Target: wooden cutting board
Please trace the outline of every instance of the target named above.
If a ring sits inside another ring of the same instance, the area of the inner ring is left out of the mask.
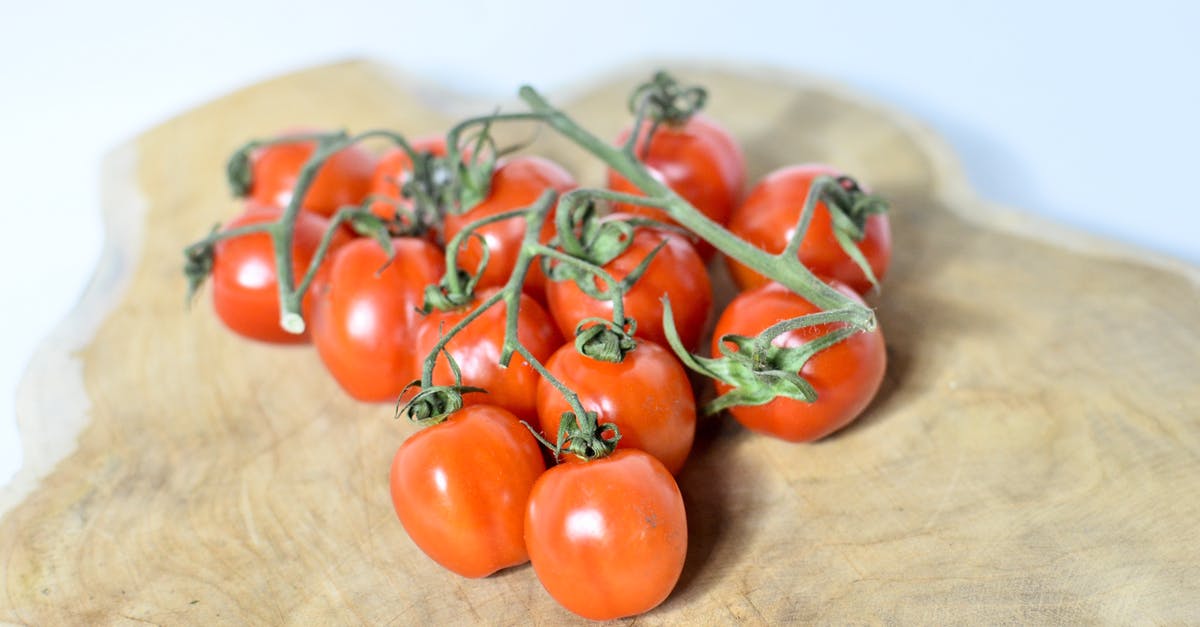
[[[973,195],[947,146],[915,122],[828,84],[772,71],[681,71],[711,88],[711,114],[727,123],[744,144],[753,179],[784,163],[825,160],[855,174],[894,201],[895,261],[877,309],[889,346],[889,373],[875,403],[855,425],[817,445],[793,445],[749,434],[724,417],[703,422],[693,456],[680,479],[689,515],[689,552],[682,580],[667,602],[637,621],[654,624],[845,622],[965,623],[1196,622],[1200,613],[1200,270],[990,207]],[[243,90],[163,124],[113,154],[106,165],[105,207],[109,242],[96,275],[80,305],[36,357],[18,394],[27,465],[0,496],[0,620],[34,624],[335,624],[558,623],[578,621],[547,597],[527,565],[481,580],[464,580],[437,567],[411,544],[391,510],[386,477],[394,450],[414,428],[392,419],[391,406],[358,404],[341,393],[310,350],[249,344],[222,329],[204,297],[190,313],[184,310],[180,248],[236,210],[222,179],[224,159],[241,141],[292,126],[389,127],[415,134],[441,131],[458,114],[490,111],[495,103],[469,101],[374,64],[357,62],[312,69]],[[623,104],[628,87],[650,72],[644,67],[553,98],[602,136],[612,136],[627,119]],[[586,183],[600,183],[602,168],[545,130],[534,149],[568,165]]]

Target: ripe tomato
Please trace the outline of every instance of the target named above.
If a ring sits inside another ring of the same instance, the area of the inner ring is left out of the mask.
[[[746,200],[734,213],[729,225],[731,232],[769,253],[781,253],[794,233],[812,180],[822,175],[841,176],[840,172],[824,165],[795,165],[772,172],[756,185]],[[824,202],[817,202],[811,222],[799,248],[799,260],[815,274],[843,282],[862,295],[872,287],[865,274],[843,250],[835,238],[829,210]],[[864,238],[857,244],[878,280],[882,281],[889,263],[891,250],[890,224],[886,214],[874,214],[867,217],[864,227]],[[767,284],[768,279],[733,259],[726,258],[734,279],[743,290]]]
[[[464,398],[465,404],[489,404],[503,407],[537,428],[536,406],[537,386],[540,376],[520,355],[514,355],[507,369],[498,363],[503,347],[507,306],[502,301],[487,310],[449,341],[446,347],[460,369],[463,385],[485,388],[488,393],[467,393]],[[522,293],[518,316],[518,338],[536,359],[543,363],[563,342],[545,310],[531,297]],[[494,288],[479,292],[474,302],[461,308],[444,312],[434,311],[417,326],[414,357],[417,372],[421,372],[425,358],[441,338],[444,331],[448,331],[478,305],[498,290]],[[440,354],[433,375],[433,384],[450,385],[454,383],[454,374],[445,356]]]
[[[665,346],[666,339],[662,324],[663,308],[660,298],[665,294],[669,296],[674,311],[676,327],[686,347],[694,347],[698,343],[712,303],[711,283],[703,260],[689,242],[681,235],[647,227],[640,227],[635,230],[633,242],[627,250],[605,265],[604,269],[618,281],[627,276],[665,239],[667,243],[655,256],[644,273],[624,296],[625,317],[637,320],[636,335]],[[594,299],[582,291],[574,281],[565,280],[547,284],[546,295],[550,311],[564,336],[571,338],[578,323],[588,317],[612,318],[612,305],[610,301]],[[621,214],[613,214],[603,219],[621,219]]]
[[[503,408],[477,404],[454,413],[446,421],[413,434],[398,448],[390,472],[391,497],[398,517],[415,544],[438,564],[465,577],[479,578],[529,560],[523,537],[524,514],[531,487],[545,469],[539,445],[527,428]]]
[[[270,343],[303,343],[309,340],[308,330],[298,336],[281,329],[279,296],[274,252],[271,237],[265,233],[255,233],[216,242],[212,275],[214,309],[227,327],[245,337]],[[324,233],[329,227],[329,221],[301,209],[295,223],[292,251],[294,281],[298,284],[303,276]],[[246,211],[225,225],[225,231],[246,225],[277,220],[282,212],[278,209],[251,205]],[[302,298],[301,314],[310,320],[313,287]],[[350,239],[340,230],[335,235],[330,247],[331,253]]]
[[[578,186],[572,176],[560,166],[544,158],[524,156],[514,158],[500,165],[493,174],[488,196],[475,207],[461,215],[446,214],[444,225],[444,238],[447,243],[471,222],[497,214],[526,207],[534,203],[545,189],[551,188],[563,193]],[[476,231],[488,243],[489,263],[478,285],[482,287],[500,286],[507,282],[513,270],[525,232],[525,219],[515,218],[485,226]],[[459,268],[474,273],[481,258],[482,248],[477,240],[470,238],[458,256]],[[541,300],[545,281],[540,265],[535,263],[531,268],[525,284],[525,291]],[[544,224],[541,235],[542,242],[548,242],[554,235],[554,213],[550,212]]]
[[[677,582],[683,566],[687,547],[687,519],[679,488],[668,470],[650,454],[631,448],[592,462],[570,461],[551,468],[537,480],[529,496],[524,535],[531,563],[539,580],[553,598],[570,611],[591,620],[609,620],[646,612],[665,600]]]
[[[302,208],[329,218],[342,206],[359,204],[365,199],[371,189],[371,180],[375,167],[375,156],[355,144],[332,155],[318,171],[302,203]],[[254,151],[251,156],[252,172],[251,201],[264,205],[282,208],[288,206],[301,169],[317,148],[313,140],[270,145]]]
[[[402,188],[411,175],[412,161],[407,151],[398,147],[390,150],[383,155],[376,166],[370,185],[370,195],[380,196],[398,201],[402,200]],[[440,157],[446,155],[445,138],[435,136],[415,139],[410,144],[415,151],[431,153]],[[383,200],[372,203],[371,209],[374,214],[386,220],[392,219],[396,212],[396,206],[392,203]],[[405,202],[404,206],[409,206],[412,202]]]
[[[723,225],[727,223],[742,195],[746,177],[746,165],[743,153],[731,134],[711,119],[701,114],[695,114],[680,126],[660,124],[648,144],[645,139],[650,125],[644,125],[635,152],[648,167],[652,175],[672,189],[709,218]],[[641,214],[667,223],[676,224],[664,211],[659,209],[618,203],[614,211]],[[643,195],[639,189],[619,174],[610,170],[608,174],[608,187],[615,191]],[[622,146],[628,139],[633,129],[627,128],[618,136],[617,143]],[[709,244],[703,243],[705,257],[712,252]]]
[[[621,436],[617,450],[628,448],[639,449],[654,455],[673,475],[678,473],[690,452],[695,433],[696,413],[692,390],[687,374],[672,353],[652,342],[643,341],[619,363],[604,362],[587,357],[576,351],[573,343],[568,343],[555,352],[546,365],[549,372],[578,395],[585,409],[597,412],[599,423],[616,423]],[[543,378],[538,387],[538,413],[544,435],[553,442],[557,435],[562,414],[570,410],[569,404],[555,387]]]
[[[868,405],[880,386],[887,365],[883,332],[877,327],[873,332],[856,334],[819,352],[806,362],[799,373],[815,387],[817,398],[811,403],[780,397],[764,405],[732,407],[727,411],[747,429],[793,442],[817,440],[830,434],[854,420]],[[719,337],[729,334],[752,336],[780,321],[820,311],[808,301],[777,283],[773,283],[742,293],[733,300],[719,319],[714,332],[712,355],[719,355]],[[844,324],[835,323],[799,329],[782,334],[773,341],[774,346],[797,347]],[[843,284],[831,280],[831,285],[848,296],[862,302],[855,292]],[[716,386],[719,395],[730,390],[728,385],[717,381]]]
[[[387,254],[375,240],[361,238],[344,245],[324,268],[328,272],[317,298],[313,316],[313,342],[323,363],[346,392],[361,401],[394,401],[406,385],[420,376],[420,371],[413,368],[413,344],[425,285],[437,282],[444,272],[444,259],[439,249],[423,239],[397,238],[392,240],[394,259],[383,271],[378,271],[387,262]]]

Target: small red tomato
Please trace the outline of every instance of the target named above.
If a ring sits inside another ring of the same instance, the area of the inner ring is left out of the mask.
[[[327,272],[313,311],[313,342],[323,363],[347,393],[361,401],[394,401],[406,385],[421,376],[414,368],[413,346],[425,285],[438,282],[444,271],[444,260],[440,250],[423,239],[397,238],[392,240],[394,255],[392,262],[380,272],[387,260],[387,254],[375,240],[361,238],[344,245],[324,268]]]
[[[568,343],[555,352],[546,365],[548,371],[579,396],[584,408],[597,413],[599,423],[616,423],[621,436],[617,450],[630,448],[642,450],[656,456],[673,475],[679,472],[691,449],[695,433],[696,413],[692,390],[687,374],[671,352],[651,342],[643,341],[618,364],[596,360],[578,353],[573,343]],[[543,432],[552,443],[557,435],[562,414],[572,409],[561,393],[544,378],[538,385],[538,413]]]
[[[797,165],[783,168],[771,173],[756,185],[744,203],[734,213],[728,227],[732,233],[769,253],[781,253],[795,232],[812,181],[822,175],[841,176],[840,172],[824,165]],[[811,222],[799,248],[799,259],[813,273],[845,283],[859,293],[864,295],[872,286],[864,273],[844,251],[835,238],[829,210],[824,202],[817,202]],[[886,214],[872,214],[865,219],[863,239],[857,243],[877,279],[882,281],[890,262],[891,238],[889,219]],[[767,278],[735,260],[726,258],[734,279],[743,290],[759,287],[769,282]]]
[[[216,242],[212,275],[212,289],[214,308],[225,325],[238,334],[251,339],[274,343],[303,343],[309,340],[308,330],[299,335],[286,332],[280,325],[280,304],[274,251],[271,237],[266,233],[255,233]],[[325,218],[300,210],[296,219],[292,247],[294,283],[298,284],[304,275],[329,224]],[[225,225],[223,229],[228,230],[247,225],[277,220],[282,213],[278,208],[249,206],[246,211]],[[312,305],[312,287],[302,298],[301,313],[308,321]],[[340,230],[334,236],[329,251],[335,251],[350,238]]]
[[[526,156],[514,158],[502,164],[494,171],[488,196],[472,209],[460,215],[446,214],[444,225],[444,238],[447,243],[467,225],[480,219],[532,205],[547,188],[563,193],[578,186],[573,177],[560,166],[544,158]],[[507,282],[515,265],[524,236],[526,227],[524,218],[514,218],[483,227],[476,231],[487,243],[489,254],[488,265],[478,285],[482,288],[501,286]],[[469,238],[458,257],[459,268],[474,274],[482,256],[482,248],[476,238]],[[525,291],[541,300],[545,281],[540,265],[535,263],[531,268],[525,284]],[[548,242],[555,234],[553,210],[547,217],[541,233],[541,242]]]
[[[440,565],[464,577],[479,578],[529,560],[523,537],[524,514],[530,490],[545,468],[539,445],[527,428],[503,408],[477,404],[454,413],[446,421],[413,434],[399,447],[392,464],[390,478],[392,501],[400,521],[415,544]]]
[[[355,144],[331,155],[318,171],[301,205],[304,209],[329,218],[342,206],[360,204],[368,195],[375,166],[375,156]],[[251,154],[252,171],[251,200],[263,205],[284,208],[290,203],[300,171],[316,149],[316,141],[299,141],[266,146],[256,150]]]
[[[856,334],[819,352],[806,362],[800,373],[815,389],[818,398],[812,403],[786,398],[778,398],[764,405],[731,407],[728,411],[739,422],[750,430],[794,442],[817,440],[831,434],[854,420],[869,404],[881,384],[886,365],[886,352],[882,331],[877,327],[874,332]],[[777,322],[821,311],[805,299],[777,283],[772,282],[763,287],[742,293],[731,302],[718,321],[714,334],[712,354],[719,355],[719,338],[728,334],[753,336]],[[795,347],[819,337],[845,324],[835,323],[799,329],[782,334],[771,343],[777,347]],[[840,282],[830,281],[831,285],[848,296],[862,302],[855,292]],[[720,395],[730,390],[728,385],[717,381],[716,388]]]
[[[446,346],[460,370],[463,384],[486,389],[487,393],[468,393],[463,397],[466,404],[489,404],[503,407],[536,427],[537,417],[536,408],[537,386],[540,376],[534,368],[516,353],[506,369],[498,364],[503,347],[507,307],[503,301],[490,308],[461,330]],[[545,310],[531,297],[522,293],[518,315],[518,339],[536,359],[543,363],[563,342]],[[414,356],[417,372],[421,372],[425,360],[442,336],[497,290],[493,288],[479,292],[474,302],[461,308],[445,312],[433,311],[417,327]],[[434,385],[453,385],[454,374],[445,355],[439,355],[433,374]]]
[[[662,322],[663,313],[662,295],[669,296],[674,311],[676,327],[685,346],[694,347],[699,342],[712,302],[711,284],[704,262],[689,242],[681,235],[647,227],[640,227],[635,230],[633,241],[627,250],[605,265],[604,269],[619,281],[630,274],[664,239],[668,242],[655,256],[645,271],[623,298],[625,317],[637,320],[636,336],[661,344],[667,344]],[[573,280],[549,282],[546,288],[547,301],[551,313],[564,336],[572,337],[579,322],[590,317],[612,318],[612,302],[593,298],[582,291]],[[621,219],[622,215],[614,214],[603,219]],[[604,287],[602,281],[597,280],[597,286]]]
[[[591,462],[569,461],[548,470],[536,481],[529,497],[524,536],[532,565],[540,582],[555,600],[572,612],[592,620],[609,620],[647,612],[665,600],[679,580],[687,550],[687,521],[682,497],[674,478],[656,458],[642,451],[630,448]]]
[[[411,175],[412,161],[407,151],[398,147],[387,151],[378,162],[371,180],[370,192],[371,196],[380,196],[396,201],[402,201],[402,188]],[[445,138],[435,136],[415,139],[411,143],[411,147],[418,152],[429,153],[441,157],[446,155]],[[371,209],[374,214],[386,220],[392,219],[396,212],[395,204],[381,200],[371,204]],[[411,201],[401,203],[406,207],[411,206]]]
[[[696,114],[680,125],[660,124],[647,146],[646,137],[650,124],[645,124],[635,150],[653,175],[681,196],[707,217],[722,225],[727,223],[741,197],[746,178],[746,165],[743,153],[730,133],[711,119],[701,114]],[[664,211],[654,208],[619,203],[613,211],[639,214],[669,223],[676,224]],[[608,174],[608,187],[615,191],[643,195],[639,189],[619,174],[610,170]],[[633,130],[627,127],[617,139],[618,145],[624,145]],[[705,248],[705,256],[712,248]]]

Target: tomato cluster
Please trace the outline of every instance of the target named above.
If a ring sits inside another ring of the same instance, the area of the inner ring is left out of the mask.
[[[313,342],[318,356],[347,394],[364,402],[405,401],[404,413],[427,426],[400,444],[389,476],[395,512],[414,543],[443,567],[466,577],[481,577],[527,561],[552,598],[580,616],[600,620],[643,613],[666,600],[680,576],[687,547],[687,520],[676,476],[684,467],[695,436],[698,407],[685,365],[713,378],[718,397],[704,409],[727,412],[748,429],[794,442],[820,439],[849,423],[866,408],[880,384],[885,365],[883,336],[859,296],[876,287],[888,268],[891,243],[881,201],[829,166],[788,166],[766,176],[744,197],[746,162],[732,134],[697,110],[704,92],[688,91],[661,75],[641,90],[634,123],[597,155],[611,166],[605,191],[582,188],[565,168],[541,156],[503,156],[486,138],[468,146],[455,127],[447,137],[408,142],[387,131],[352,138],[340,133],[301,132],[247,145],[230,162],[231,183],[246,203],[244,213],[186,251],[192,285],[211,275],[214,310],[229,328],[250,339],[276,343]],[[709,265],[727,262],[742,291],[724,311],[714,312]],[[582,131],[532,95],[533,118],[578,139]],[[693,354],[711,317],[717,318],[709,356]],[[368,136],[400,145],[378,155],[356,142]],[[285,330],[289,314],[309,323]],[[717,249],[725,259],[705,262]],[[470,194],[453,186],[470,181]]]

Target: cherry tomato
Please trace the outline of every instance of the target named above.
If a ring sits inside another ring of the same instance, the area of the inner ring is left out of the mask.
[[[529,494],[536,479],[545,471],[539,445],[527,428],[503,408],[477,404],[454,413],[444,422],[422,430],[409,437],[397,450],[390,472],[391,496],[396,513],[413,542],[441,566],[466,577],[479,578],[529,560],[523,537],[524,514]]]
[[[772,172],[756,185],[746,200],[734,213],[729,225],[731,232],[769,253],[781,253],[794,233],[812,180],[822,175],[841,176],[840,172],[824,165],[795,165]],[[872,288],[865,274],[843,250],[835,238],[829,210],[824,202],[817,202],[811,222],[799,248],[799,260],[815,274],[843,282],[862,295]],[[891,237],[889,220],[886,214],[874,214],[867,217],[864,227],[864,238],[857,244],[878,280],[882,281],[888,267],[891,251]],[[726,258],[734,279],[742,289],[752,289],[770,282],[767,278],[733,259]]]
[[[537,419],[536,407],[537,387],[540,376],[520,355],[514,354],[507,368],[498,365],[503,346],[507,307],[500,301],[469,324],[448,343],[446,348],[453,357],[461,372],[463,384],[486,389],[487,393],[468,393],[463,397],[466,404],[493,404],[504,408],[536,427]],[[531,297],[522,293],[518,316],[518,339],[536,359],[543,363],[563,342],[545,310]],[[494,288],[479,292],[474,303],[455,310],[431,313],[417,327],[414,356],[417,372],[421,372],[425,359],[446,331],[463,319],[480,303],[498,290]],[[454,383],[454,374],[445,355],[439,355],[433,375],[433,384],[450,385]]]
[[[302,203],[302,208],[329,218],[342,206],[360,204],[371,190],[371,181],[375,168],[375,156],[356,145],[332,154],[318,171]],[[263,205],[284,208],[290,202],[300,170],[316,150],[316,141],[300,141],[266,146],[254,151],[251,156],[253,181],[250,192],[251,200]]]
[[[280,325],[280,305],[274,252],[271,237],[264,232],[219,241],[216,245],[212,275],[212,289],[214,308],[225,325],[236,333],[251,339],[274,343],[303,343],[309,340],[308,330],[298,335],[287,332]],[[306,271],[317,247],[330,223],[323,218],[301,209],[295,223],[292,251],[294,281],[298,284]],[[246,225],[277,220],[282,212],[278,209],[251,205],[245,212],[226,224],[225,231]],[[310,320],[314,284],[302,298],[301,312],[306,320]],[[329,251],[334,251],[350,238],[340,230],[335,233]]]
[[[733,417],[750,430],[794,442],[817,440],[834,432],[854,420],[868,405],[880,386],[886,366],[886,351],[882,332],[878,327],[873,332],[856,334],[818,353],[806,362],[800,373],[816,389],[817,399],[811,403],[785,398],[778,398],[764,405],[734,407],[728,410]],[[820,311],[808,301],[777,283],[773,283],[742,293],[731,302],[718,321],[714,334],[712,353],[717,356],[719,337],[728,334],[753,336],[777,322]],[[835,323],[795,330],[780,335],[772,343],[777,346],[794,348],[844,325]],[[831,280],[831,285],[848,296],[862,302],[855,292],[843,284]],[[717,393],[726,393],[730,387],[717,381]]]
[[[679,488],[668,470],[650,454],[631,448],[592,462],[570,461],[545,471],[534,485],[529,497],[524,534],[531,562],[538,579],[554,599],[570,611],[591,620],[608,620],[643,613],[659,605],[672,592],[682,570],[687,548],[687,519]]]
[[[578,394],[585,409],[597,412],[599,423],[615,422],[621,435],[617,450],[628,448],[639,449],[654,455],[673,475],[678,473],[690,452],[695,433],[696,413],[692,390],[687,374],[672,353],[654,343],[643,341],[619,363],[604,362],[587,357],[576,351],[573,342],[561,347],[546,364],[548,371],[569,388]],[[543,432],[550,441],[555,441],[562,414],[570,410],[569,404],[555,387],[543,378],[538,387],[538,413]]]
[[[723,225],[727,223],[741,197],[746,178],[746,165],[743,153],[731,134],[711,119],[701,114],[697,114],[681,125],[660,124],[648,144],[645,138],[650,126],[645,124],[636,147],[636,152],[656,179],[664,183],[712,220]],[[661,209],[619,203],[613,211],[639,214],[672,224],[676,223]],[[619,174],[610,170],[608,174],[608,187],[615,191],[643,195],[639,189]],[[625,128],[617,139],[618,145],[624,145],[632,132],[632,128]],[[705,242],[697,248],[706,256],[711,253],[711,247]]]
[[[661,298],[664,294],[669,296],[675,316],[676,327],[685,346],[694,347],[699,342],[712,302],[711,284],[703,259],[682,235],[640,226],[635,231],[633,241],[627,250],[605,265],[604,269],[619,281],[629,275],[664,239],[668,242],[655,256],[645,271],[624,297],[625,317],[637,320],[636,336],[664,345],[666,341],[662,323],[663,309]],[[583,292],[573,280],[549,282],[546,288],[547,301],[551,313],[564,336],[573,337],[577,323],[588,317],[612,318],[612,302],[595,299]],[[621,214],[613,214],[603,219],[621,219]]]
[[[397,201],[402,201],[402,188],[411,175],[412,161],[408,152],[397,146],[385,153],[380,159],[373,174],[370,187],[370,195],[383,197]],[[446,155],[445,139],[441,137],[426,137],[413,140],[410,144],[414,150],[433,154],[440,157]],[[395,204],[382,200],[372,203],[371,208],[372,212],[386,220],[393,218],[396,212]],[[410,206],[412,202],[403,202],[404,207]]]
[[[554,189],[562,193],[574,188],[577,184],[571,175],[559,165],[543,158],[525,156],[514,158],[501,165],[494,171],[488,197],[469,211],[460,215],[449,214],[445,216],[444,238],[447,243],[467,225],[479,219],[532,205],[546,188]],[[486,241],[489,252],[489,263],[479,283],[480,287],[500,286],[507,282],[513,270],[525,232],[525,219],[515,218],[485,226],[476,231]],[[482,248],[476,239],[470,237],[458,257],[459,268],[474,273],[482,256]],[[545,277],[538,263],[531,267],[524,289],[536,298],[542,299]],[[541,235],[542,242],[548,242],[554,235],[554,215],[552,211],[544,223]]]
[[[413,346],[425,285],[437,282],[444,272],[444,261],[441,251],[424,239],[398,238],[391,240],[395,256],[390,264],[380,272],[387,260],[387,254],[375,240],[361,238],[344,245],[323,269],[327,272],[326,282],[317,294],[313,318],[313,342],[324,364],[347,393],[361,401],[394,401],[406,385],[420,376],[420,371],[414,369]]]

